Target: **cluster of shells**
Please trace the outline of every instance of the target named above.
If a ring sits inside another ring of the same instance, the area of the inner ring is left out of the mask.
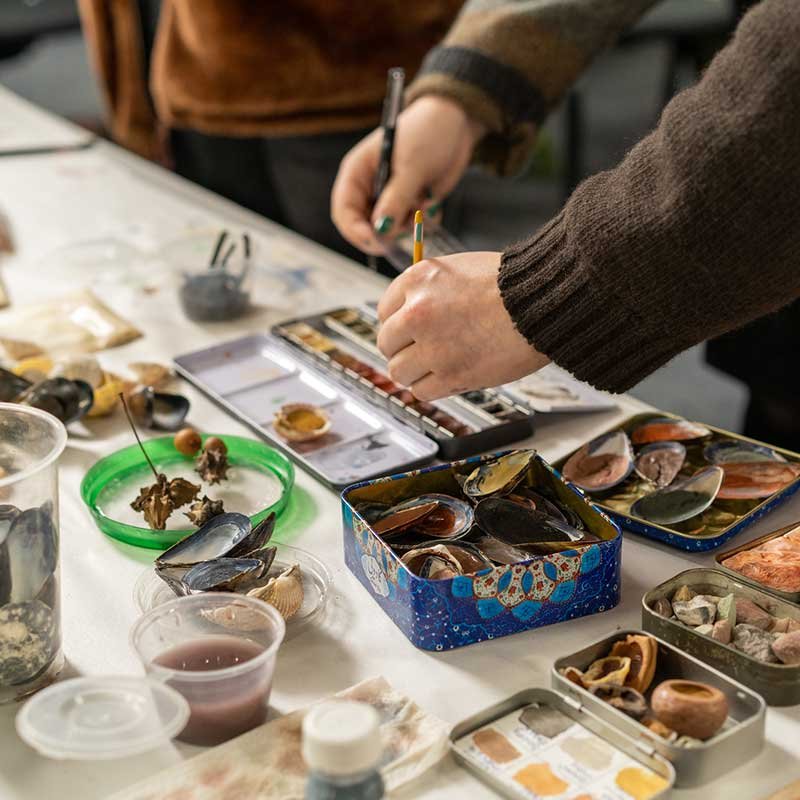
[[[791,462],[772,448],[753,442],[716,435],[705,426],[677,418],[653,418],[634,427],[629,435],[623,430],[615,430],[590,441],[569,457],[563,467],[564,477],[616,512],[632,516],[656,525],[673,527],[681,533],[712,535],[722,532],[760,501],[787,486],[800,476],[800,464]]]

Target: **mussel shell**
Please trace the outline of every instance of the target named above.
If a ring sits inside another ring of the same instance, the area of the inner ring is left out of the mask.
[[[4,543],[10,569],[10,583],[9,600],[14,603],[30,602],[39,597],[41,591],[56,569],[58,557],[58,546],[57,533],[53,519],[51,504],[46,504],[40,507],[31,508],[14,515]]]
[[[527,473],[530,464],[535,456],[535,450],[524,450],[513,452],[479,466],[465,479],[462,488],[467,497],[476,500],[496,494],[509,493],[519,484]]]
[[[401,531],[408,531],[418,535],[437,540],[451,540],[463,536],[472,528],[474,521],[474,514],[471,504],[446,494],[432,493],[419,496],[403,502],[393,507],[384,519],[374,524],[373,529],[385,538]],[[396,524],[387,531],[386,525],[391,524],[393,519]],[[420,510],[420,515],[414,514],[414,510]],[[402,528],[397,524],[403,520]],[[427,509],[433,503],[434,508]]]
[[[225,555],[228,557],[240,557],[249,556],[253,553],[262,549],[270,540],[274,531],[276,520],[276,516],[273,511],[268,516],[252,529],[252,530],[247,536],[232,547]]]
[[[146,427],[157,430],[175,431],[181,428],[190,410],[190,402],[186,397],[176,394],[156,392],[151,386],[140,386],[128,395],[127,399],[129,408],[136,421]]]
[[[0,368],[0,402],[13,402],[25,391],[32,386],[31,382],[23,378],[4,368]]]
[[[358,513],[367,523],[371,524],[387,514],[391,507],[384,503],[370,502],[366,502],[357,505],[355,509]]]
[[[483,554],[476,546],[462,542],[442,544],[436,541],[431,541],[405,553],[401,560],[410,570],[421,577],[427,577],[425,566],[425,560],[431,556],[435,556],[448,563],[461,574],[473,574],[493,566],[492,561]]]
[[[198,592],[218,590],[233,590],[237,584],[246,580],[261,577],[264,573],[264,561],[260,558],[219,558],[199,563],[190,568],[183,577],[182,581],[191,592]]]
[[[192,565],[226,556],[252,533],[252,525],[249,516],[233,512],[229,512],[214,517],[196,531],[180,541],[167,550],[156,560],[157,564],[175,567]]]
[[[94,395],[92,387],[84,381],[56,377],[44,380],[32,386],[16,399],[19,403],[40,409],[50,413],[65,424],[76,421],[86,415],[92,407],[94,400]]]
[[[766,498],[786,487],[800,476],[800,465],[788,462],[766,461],[757,462],[746,461],[744,462],[726,462],[720,465],[724,475],[722,485],[718,495],[720,499],[742,500]]]
[[[585,538],[584,534],[563,521],[553,518],[542,512],[504,497],[488,497],[478,503],[475,512],[476,522],[482,531],[508,544],[521,548],[531,545],[554,542],[575,543]]]
[[[643,496],[632,505],[630,514],[658,525],[670,525],[687,520],[706,510],[717,498],[723,478],[723,469],[718,466],[709,466],[690,477],[677,482],[666,488]]]
[[[423,579],[436,579],[436,574],[446,570],[443,580],[463,573],[459,560],[449,552],[445,545],[434,544],[429,546],[411,550],[402,557],[402,562],[412,572]]]
[[[689,441],[704,438],[711,435],[711,431],[705,426],[682,419],[670,418],[656,418],[650,420],[634,429],[631,434],[631,440],[634,445],[646,444],[658,441]]]
[[[494,563],[500,565],[511,565],[524,562],[533,558],[534,554],[530,553],[506,543],[486,533],[483,533],[473,541],[474,546],[479,550],[482,555]]]
[[[615,431],[598,437],[585,444],[568,458],[562,469],[563,478],[589,492],[600,492],[613,488],[627,479],[633,470],[633,453],[629,439],[623,431]]]
[[[723,439],[706,445],[703,451],[704,458],[710,463],[719,465],[730,462],[760,462],[767,461],[786,462],[785,458],[768,446],[749,441],[730,439]]]
[[[686,458],[686,447],[679,442],[656,442],[642,447],[635,461],[635,472],[642,478],[654,484],[658,488],[664,488],[673,482],[682,468]]]

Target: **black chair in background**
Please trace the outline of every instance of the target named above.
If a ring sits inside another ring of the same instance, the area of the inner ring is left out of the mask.
[[[24,51],[40,37],[79,29],[80,23],[75,0],[1,0],[0,5],[0,61],[14,57]]]

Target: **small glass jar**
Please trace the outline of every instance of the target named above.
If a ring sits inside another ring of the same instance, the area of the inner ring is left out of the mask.
[[[51,415],[38,409],[0,402],[0,702],[9,702],[28,695],[49,683],[57,676],[63,665],[61,641],[59,568],[58,481],[57,462],[66,444],[67,434],[64,425]]]

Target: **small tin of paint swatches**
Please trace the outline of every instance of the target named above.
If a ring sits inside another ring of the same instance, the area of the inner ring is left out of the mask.
[[[668,761],[656,755],[643,752],[636,741],[610,726],[590,711],[566,696],[548,689],[532,688],[519,693],[463,721],[454,728],[450,736],[451,749],[456,760],[504,797],[526,800],[543,797],[561,800],[601,797],[607,800],[653,800],[667,796],[675,778],[674,770]]]
[[[520,441],[532,435],[534,428],[534,411],[500,390],[491,388],[472,391],[434,402],[420,401],[409,390],[393,382],[388,376],[387,365],[377,346],[378,324],[373,311],[359,308],[339,308],[313,316],[291,320],[273,327],[272,334],[286,341],[298,355],[329,376],[355,390],[358,396],[389,413],[406,425],[429,437],[437,444],[440,456],[447,459],[460,458]]]

